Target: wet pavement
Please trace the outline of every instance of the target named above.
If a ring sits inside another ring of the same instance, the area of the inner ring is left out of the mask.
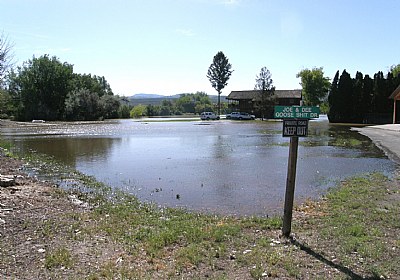
[[[357,131],[362,134],[370,138],[377,146],[383,150],[388,157],[400,165],[400,124],[387,124],[385,125],[378,125],[368,126],[361,128],[353,128],[353,130]]]

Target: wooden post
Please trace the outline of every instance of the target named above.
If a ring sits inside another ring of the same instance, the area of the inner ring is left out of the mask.
[[[295,188],[296,170],[297,161],[298,147],[298,138],[298,136],[290,137],[290,146],[289,151],[288,168],[285,198],[284,210],[283,225],[282,232],[285,237],[289,237],[291,232],[291,227],[293,207],[294,195]]]

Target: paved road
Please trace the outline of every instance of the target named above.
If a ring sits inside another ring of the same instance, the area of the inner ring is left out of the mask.
[[[399,164],[400,164],[400,124],[388,124],[386,125],[381,125],[369,126],[361,128],[353,128],[353,130],[357,131],[362,134],[370,138],[378,147],[382,149],[389,158]]]

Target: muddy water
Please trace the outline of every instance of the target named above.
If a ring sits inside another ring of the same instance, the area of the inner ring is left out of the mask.
[[[185,207],[191,210],[240,215],[269,215],[282,211],[287,169],[289,139],[281,136],[282,122],[238,122],[225,120],[209,122],[197,121],[164,122],[122,120],[101,123],[83,124],[44,124],[15,129],[2,129],[2,138],[11,139],[21,151],[34,150],[51,155],[85,173],[94,176],[99,180],[134,194],[143,201],[154,202],[162,206]],[[308,138],[300,138],[295,200],[299,203],[310,197],[318,197],[340,180],[348,176],[376,171],[391,173],[395,167],[368,138],[352,131],[346,126],[330,125],[325,118],[317,121],[310,121]]]

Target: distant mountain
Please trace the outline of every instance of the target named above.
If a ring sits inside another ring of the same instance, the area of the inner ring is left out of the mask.
[[[160,105],[164,99],[165,100],[178,99],[181,95],[182,94],[177,94],[169,96],[161,95],[157,94],[153,94],[139,93],[141,94],[136,94],[132,96],[128,97],[127,97],[130,102],[130,104],[135,106],[136,105],[140,104],[145,105]],[[217,103],[218,97],[217,95],[209,95],[210,98],[213,103]],[[221,102],[227,102],[226,97],[227,96],[221,96]]]
[[[139,93],[141,94],[136,94],[128,98],[133,99],[144,99],[157,98],[161,98],[165,97],[165,96],[157,94],[153,94]]]

